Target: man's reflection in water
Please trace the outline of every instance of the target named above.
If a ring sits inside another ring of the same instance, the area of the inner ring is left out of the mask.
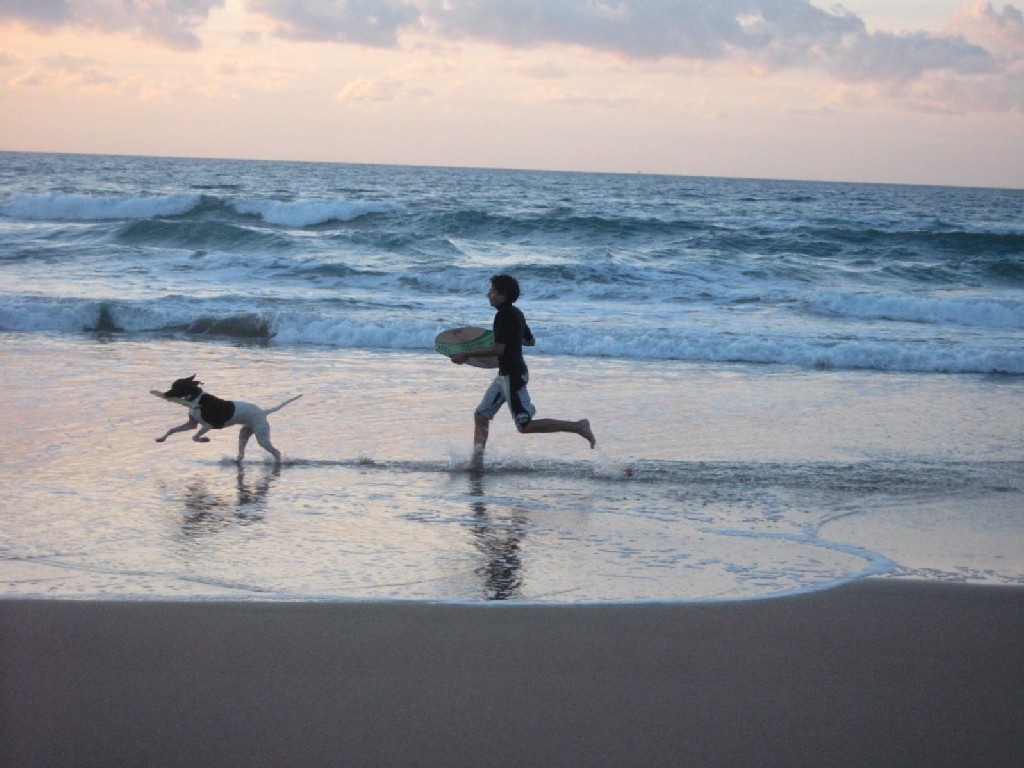
[[[476,521],[471,528],[474,547],[483,554],[485,563],[476,570],[483,580],[485,598],[489,600],[506,600],[520,597],[522,586],[522,565],[520,555],[520,542],[524,535],[526,521],[524,517],[513,515],[501,521],[494,520],[482,498],[469,504]],[[483,475],[471,475],[469,492],[471,496],[481,497],[485,495]]]
[[[280,474],[280,467],[272,466],[261,469],[255,478],[247,479],[245,466],[238,464],[236,480],[236,497],[232,500],[226,494],[210,492],[206,478],[196,478],[185,488],[184,501],[186,512],[182,525],[182,533],[187,537],[197,537],[214,533],[236,524],[244,525],[261,520],[269,489]]]

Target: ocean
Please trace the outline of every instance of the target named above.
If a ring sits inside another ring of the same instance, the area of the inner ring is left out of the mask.
[[[909,578],[1024,585],[1024,190],[256,161],[0,153],[0,382],[3,393],[0,595],[23,598],[488,601],[580,603],[757,599],[816,590],[862,578]],[[538,417],[592,420],[598,449],[572,435],[518,435],[505,411],[492,426],[485,473],[468,472],[473,410],[494,372],[449,364],[431,345],[446,327],[489,324],[488,278],[499,271],[515,274],[524,289],[519,302],[539,342],[527,354]],[[304,397],[270,418],[285,463],[275,468],[253,440],[241,466],[234,463],[236,429],[212,432],[209,445],[178,435],[159,445],[153,439],[186,418],[185,410],[147,394],[193,372],[213,395],[271,406],[301,392]]]

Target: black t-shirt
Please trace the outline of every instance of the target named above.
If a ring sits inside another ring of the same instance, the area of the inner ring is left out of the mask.
[[[499,367],[498,374],[521,377],[526,377],[528,371],[523,355],[523,342],[532,340],[533,336],[522,312],[513,304],[507,302],[498,306],[493,324],[493,330],[496,343],[505,345],[504,353],[498,357]]]

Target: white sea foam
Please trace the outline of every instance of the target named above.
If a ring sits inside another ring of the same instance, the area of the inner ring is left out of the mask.
[[[11,218],[30,220],[91,221],[150,218],[160,216],[174,216],[183,215],[199,205],[201,199],[199,195],[172,195],[129,197],[109,197],[80,194],[52,193],[48,194],[32,194],[16,193],[11,199],[0,204],[0,215]]]
[[[812,310],[837,316],[874,320],[887,320],[939,324],[1000,328],[1024,329],[1024,301],[1018,298],[1001,298],[948,295],[881,294],[844,291],[816,291],[808,302]]]
[[[1024,349],[1010,337],[1003,346],[968,333],[955,340],[924,340],[896,335],[836,337],[828,333],[800,334],[765,330],[756,316],[741,322],[733,318],[728,328],[685,326],[650,331],[627,327],[537,325],[540,341],[527,355],[528,360],[537,354],[638,359],[772,364],[821,369],[861,369],[930,373],[991,373],[1024,374]],[[321,314],[313,301],[303,311],[290,304],[284,309],[255,308],[242,299],[213,295],[205,297],[170,296],[150,299],[106,301],[13,297],[0,302],[0,331],[77,333],[96,330],[130,333],[169,333],[186,337],[263,337],[278,346],[312,345],[351,349],[431,350],[435,334],[458,322],[440,322],[423,312],[385,317],[374,311],[352,312],[343,308]]]
[[[368,214],[377,213],[387,213],[396,210],[396,205],[383,202],[356,202],[344,200],[303,200],[291,202],[261,199],[233,201],[232,205],[241,214],[256,215],[262,218],[265,222],[281,226],[301,228],[333,221],[347,222]]]

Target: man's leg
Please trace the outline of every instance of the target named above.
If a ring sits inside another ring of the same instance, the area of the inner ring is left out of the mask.
[[[510,379],[508,397],[510,409],[512,410],[519,431],[524,434],[532,434],[566,432],[579,435],[588,441],[592,450],[596,445],[596,440],[590,426],[589,420],[569,421],[548,418],[540,419],[533,419],[536,409],[530,400],[527,384],[527,378]]]
[[[589,420],[569,421],[545,418],[531,420],[522,431],[522,434],[567,432],[579,435],[588,441],[592,449],[596,447],[596,439],[590,426]]]
[[[482,468],[484,452],[488,438],[490,421],[506,401],[504,377],[499,376],[494,379],[489,386],[474,414],[474,436],[472,457],[470,465],[472,469],[478,470]]]
[[[474,434],[473,449],[471,461],[471,467],[477,469],[482,468],[484,453],[489,434],[489,428],[490,420],[478,413],[474,413]]]

